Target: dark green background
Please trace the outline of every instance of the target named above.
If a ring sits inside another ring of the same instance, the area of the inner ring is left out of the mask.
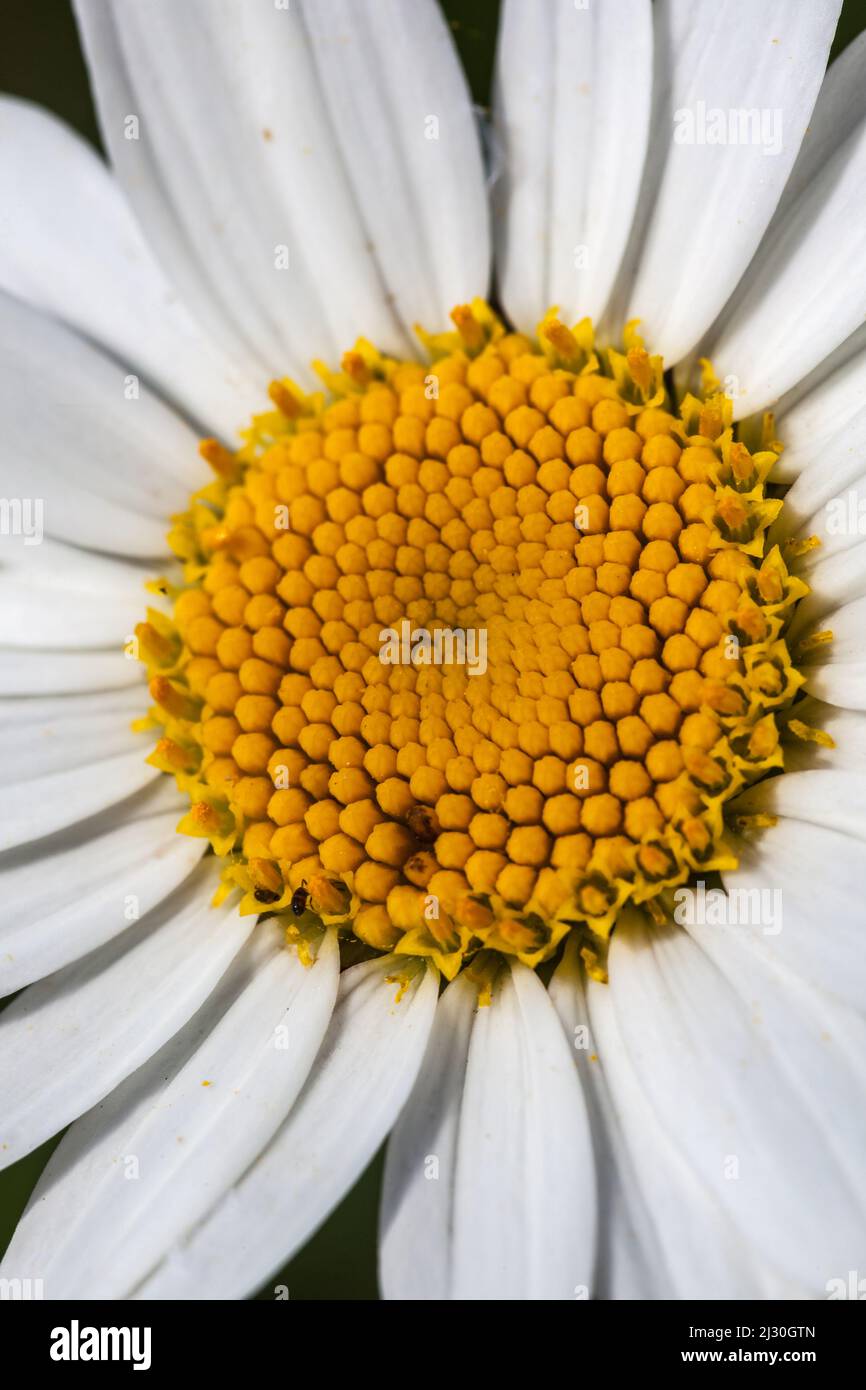
[[[64,117],[95,144],[99,144],[94,113],[72,13],[67,0],[0,0],[0,90],[36,100]],[[315,1237],[273,1282],[287,1285],[292,1299],[375,1299],[377,1295],[375,1254],[376,1220],[381,1173],[381,1155]],[[449,19],[477,102],[485,106],[488,101],[499,0],[443,0],[443,7]],[[0,1174],[0,1250],[5,1248],[32,1187],[53,1146],[53,1142]],[[866,0],[845,0],[833,50],[833,57],[866,27]],[[271,1284],[260,1297],[273,1297]],[[693,0],[713,6],[716,0]],[[808,5],[814,0],[796,0]]]

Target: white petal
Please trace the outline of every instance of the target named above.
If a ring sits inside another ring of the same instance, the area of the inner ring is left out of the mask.
[[[153,576],[149,565],[96,554],[78,547],[46,538],[41,544],[33,545],[27,543],[26,539],[14,534],[4,535],[0,539],[0,563],[3,575],[23,581],[28,585],[45,589],[54,595],[58,593],[88,596],[101,600],[135,598],[140,599],[146,581]]]
[[[143,385],[129,399],[123,369],[64,327],[6,295],[0,294],[0,422],[5,448],[0,467],[0,487],[5,498],[40,498],[45,533],[82,546],[139,557],[163,554],[170,516],[183,508],[190,493],[209,480],[207,466],[198,456],[194,433]]]
[[[818,1131],[800,1091],[777,1064],[751,1011],[736,995],[718,969],[681,929],[645,928],[633,921],[625,932],[621,921],[613,938],[609,963],[613,1004],[628,1056],[650,1101],[690,1166],[759,1255],[788,1278],[818,1291],[837,1270],[847,1269],[856,1249],[860,1224],[856,1192],[833,1158],[833,1138]]]
[[[442,12],[435,0],[415,0],[410,9],[400,0],[382,0],[371,6],[345,0],[301,0],[325,102],[335,131],[339,133],[341,154],[363,225],[367,228],[385,284],[410,339],[416,324],[441,325],[455,305],[487,294],[490,271],[488,213],[478,132],[466,81]]]
[[[150,1057],[190,1018],[203,1002],[249,934],[256,918],[239,916],[235,906],[214,909],[209,905],[215,884],[212,860],[191,876],[182,889],[145,918],[91,955],[23,992],[0,1014],[0,1167],[16,1161],[96,1103]]]
[[[842,659],[811,664],[803,669],[807,679],[805,687],[809,693],[832,704],[856,710],[866,711],[866,656],[853,659]]]
[[[813,768],[832,768],[866,774],[866,717],[859,711],[839,708],[810,697],[797,702],[790,711],[790,718],[803,721],[808,727],[826,732],[834,741],[834,746],[826,747],[794,737],[788,737],[785,743],[785,771]]]
[[[860,33],[839,55],[828,69],[791,175],[776,213],[780,219],[787,215],[801,193],[819,173],[838,147],[866,117],[866,34]]]
[[[135,685],[111,690],[68,694],[47,694],[4,698],[0,707],[5,722],[21,725],[49,725],[57,722],[96,714],[113,718],[119,724],[128,724],[143,713],[149,701],[144,677],[140,664],[128,662],[136,677]]]
[[[532,333],[546,309],[548,244],[547,219],[551,122],[550,99],[553,88],[554,55],[548,9],[539,23],[539,14],[521,0],[507,0],[502,12],[494,77],[494,111],[503,167],[493,191],[497,278],[511,322]]]
[[[342,975],[337,1007],[309,1080],[292,1112],[262,1155],[225,1199],[137,1290],[137,1298],[231,1299],[244,1297],[261,1285],[315,1230],[364,1169],[386,1135],[409,1094],[424,1053],[436,1004],[438,973],[423,966],[404,990],[396,977],[406,968],[407,958],[389,956],[351,968]]]
[[[862,596],[825,614],[821,626],[831,628],[834,640],[825,647],[818,648],[807,654],[807,660],[849,661],[866,658],[866,641],[864,637],[864,618],[866,614],[866,599]]]
[[[764,409],[780,399],[859,329],[866,318],[866,277],[856,274],[864,256],[862,190],[866,160],[866,113],[855,80],[859,66],[852,64],[839,77],[844,89],[833,98],[849,102],[858,119],[849,132],[845,121],[837,144],[820,161],[808,183],[774,219],[739,290],[703,346],[720,376],[735,375],[740,386],[734,405],[735,419]]]
[[[0,696],[36,696],[52,693],[92,692],[126,687],[141,684],[140,667],[120,653],[35,651],[0,649]]]
[[[862,948],[862,847],[842,832],[784,816],[774,825],[736,841],[739,868],[723,877],[728,891],[738,891],[744,904],[757,903],[766,919],[763,930],[747,929],[739,932],[758,961],[766,961],[814,985],[828,997],[862,1010],[866,999],[866,962]],[[756,896],[769,890],[770,896],[760,899]]]
[[[794,166],[766,234],[765,245],[770,244],[775,234],[787,224],[799,198],[866,116],[866,88],[863,77],[866,66],[866,36],[860,34],[829,67],[823,82]],[[866,345],[866,328],[865,324],[820,357],[807,373],[792,383],[779,402],[779,418]],[[760,272],[765,249],[763,245],[746,274],[710,331],[704,352],[713,350],[711,344],[719,340],[726,326],[750,295]],[[791,465],[786,453],[779,477]]]
[[[34,851],[0,858],[0,995],[6,996],[80,958],[125,930],[131,923],[165,900],[190,874],[203,853],[202,841],[176,833],[179,810],[142,816],[83,840],[80,835],[52,850],[38,845]]]
[[[789,536],[797,543],[805,543],[808,548],[791,562],[791,569],[813,589],[813,593],[797,612],[788,633],[795,637],[829,610],[862,594],[865,586],[862,578],[863,557],[861,552],[866,540],[866,515],[862,502],[866,494],[866,468],[858,476],[840,480],[838,487],[832,488],[814,467],[808,468],[790,491],[798,490],[792,514],[786,519],[788,498],[771,536],[772,544],[785,544]],[[831,490],[834,494],[821,500],[816,509],[802,517],[802,510],[814,497]]]
[[[144,1278],[174,1241],[178,1240],[218,1201],[268,1143],[298,1094],[324,1035],[337,993],[339,954],[335,935],[328,933],[313,967],[303,966],[275,920],[260,925],[208,1000],[185,1028],[121,1087],[75,1124],[51,1157],[4,1259],[3,1272],[39,1268],[48,1298],[123,1298]]]
[[[737,813],[752,814],[761,813],[795,818],[817,826],[824,826],[861,839],[866,839],[866,800],[863,796],[863,780],[859,772],[819,769],[787,773],[761,781],[740,794],[730,808]],[[852,845],[852,852],[863,854],[862,847]]]
[[[71,591],[59,607],[47,586],[9,581],[0,567],[0,644],[25,647],[71,649],[118,648],[143,615],[146,598],[119,600],[110,597],[82,600]]]
[[[448,987],[440,1005],[421,1075],[389,1145],[382,1204],[381,1269],[384,1295],[392,1299],[571,1299],[588,1296],[595,1260],[595,1178],[589,1124],[582,1090],[557,1018],[543,985],[528,968],[516,963],[498,978],[489,1007],[477,1007],[477,986],[463,974]],[[431,1159],[438,1165],[431,1179]]]
[[[866,595],[862,595],[843,605],[823,612],[816,623],[798,622],[802,608],[807,601],[813,606],[804,616],[810,620],[815,617],[815,607],[821,605],[821,594],[814,593],[802,601],[795,612],[796,634],[807,639],[816,632],[832,632],[832,640],[817,646],[804,654],[801,663],[810,693],[840,706],[855,709],[863,708],[866,691],[858,685],[858,672],[866,660]],[[857,697],[853,702],[849,699],[838,699],[815,689],[815,679],[831,673],[835,675],[844,675],[849,688]],[[809,583],[813,580],[814,571],[808,575]]]
[[[153,260],[118,185],[91,146],[58,119],[32,104],[2,95],[0,99],[0,176],[6,214],[0,234],[0,287],[67,322],[81,334],[96,341],[117,359],[120,380],[127,373],[140,374],[206,429],[232,438],[253,412],[263,408],[265,383],[242,375],[198,329]],[[63,268],[48,274],[46,267]]]
[[[826,584],[827,562],[831,559],[838,560],[838,580],[827,594],[827,607],[848,599],[862,591],[862,583],[859,579],[859,557],[850,553],[845,560],[837,559],[846,552],[852,552],[866,540],[866,525],[863,521],[861,504],[866,486],[866,470],[857,477],[842,481],[831,498],[799,524],[795,534],[796,540],[820,543],[798,558],[792,567],[802,579],[818,588]],[[774,541],[783,538],[784,532],[780,531]],[[816,596],[821,607],[823,594]],[[804,615],[811,611],[806,607]]]
[[[239,6],[228,0],[195,0],[182,6],[160,0],[143,12],[134,7],[80,0],[76,5],[107,147],[140,221],[166,269],[203,325],[219,337],[237,360],[257,365],[259,371],[311,380],[307,364],[315,357],[334,363],[360,333],[388,349],[405,350],[405,338],[388,303],[385,279],[359,212],[315,69],[301,7]],[[140,120],[140,140],[124,139],[124,120],[129,112]]]
[[[865,414],[863,402],[866,386],[866,350],[854,354],[810,392],[788,408],[778,410],[778,433],[786,446],[773,473],[773,481],[793,482],[811,467],[817,475],[820,462],[820,475],[830,488],[837,486],[852,474],[852,460],[861,458]]]
[[[518,327],[533,333],[546,308],[556,304],[569,324],[589,314],[598,322],[608,300],[625,248],[636,205],[648,139],[652,72],[652,19],[648,0],[605,0],[585,7],[563,4],[541,8],[530,0],[505,0],[500,27],[497,58],[495,122],[505,161],[499,199],[497,262],[504,306]]]
[[[51,773],[6,786],[0,808],[0,852],[40,839],[92,816],[136,793],[161,774],[145,762],[147,748],[138,748],[131,752],[121,753],[86,766],[56,773]]]
[[[788,412],[803,399],[825,383],[831,376],[866,349],[866,322],[847,338],[806,375],[781,397],[776,408],[780,419],[786,418]]]
[[[757,6],[750,0],[727,0],[699,9],[689,0],[665,0],[655,7],[657,79],[652,141],[644,186],[645,205],[637,213],[640,230],[637,266],[625,317],[642,319],[649,344],[671,365],[687,354],[714,320],[745,271],[772,216],[795,159],[817,97],[840,8],[839,0],[822,0],[805,6],[793,0],[769,0]],[[713,143],[714,120],[724,122],[724,143]],[[742,363],[728,366],[726,357],[721,365],[727,371],[743,371]],[[707,248],[712,247],[712,274],[707,274]]]
[[[773,475],[774,482],[792,482],[773,532],[774,543],[796,533],[804,539],[817,534],[822,546],[807,553],[799,563],[799,568],[813,568],[829,554],[849,547],[862,538],[865,531],[861,504],[866,485],[863,456],[866,449],[866,348],[853,353],[809,392],[800,396],[792,406],[779,412],[778,434],[786,445]]]
[[[126,661],[136,681],[120,688],[67,694],[47,693],[5,697],[0,705],[4,721],[21,725],[51,725],[61,721],[88,716],[106,716],[125,715],[127,724],[141,715],[149,700],[145,675],[140,662]],[[31,654],[51,657],[55,654],[39,652]]]
[[[781,1074],[785,1075],[800,1104],[810,1112],[814,1126],[826,1139],[835,1161],[831,1169],[823,1173],[817,1194],[823,1202],[826,1187],[847,1182],[854,1193],[862,1193],[862,1176],[866,1155],[866,1065],[864,1061],[866,1022],[817,992],[812,981],[799,979],[765,960],[758,962],[752,942],[764,928],[746,912],[746,924],[689,923],[689,934],[715,963],[751,1013],[755,1029],[765,1041]],[[866,1238],[866,1205],[861,1195],[848,1211],[843,1227],[853,1259]],[[796,895],[805,877],[802,873],[778,891],[787,898]],[[813,1271],[814,1286],[821,1290],[834,1271],[828,1267]],[[738,886],[736,874],[726,879],[729,893]],[[784,921],[773,922],[773,928],[784,932]],[[860,1006],[866,1005],[866,992]]]
[[[745,876],[738,869],[723,875],[728,906],[709,924],[694,906],[680,916],[682,926],[718,966],[751,1009],[756,1026],[767,1031],[783,1071],[791,1064],[791,1080],[801,1082],[808,1104],[817,1111],[824,1107],[822,1089],[839,1108],[835,1122],[828,1125],[826,1115],[819,1118],[819,1130],[839,1138],[857,1124],[861,1157],[866,1157],[866,1129],[858,1128],[864,1119],[844,1114],[853,1104],[840,1105],[833,1091],[834,1084],[866,1084],[866,1065],[862,1051],[847,1061],[835,1052],[838,1040],[866,1026],[866,988],[856,946],[860,897],[837,835],[810,827],[811,847],[802,824],[788,820],[775,837],[756,836],[748,850]],[[811,886],[814,871],[834,878],[832,892],[818,897]],[[806,934],[812,933],[812,959],[823,953],[827,964],[811,970]],[[783,861],[789,864],[783,885],[777,874]],[[800,1055],[800,1044],[805,1044],[811,1058]],[[856,1107],[866,1119],[866,1107],[859,1101]],[[796,867],[791,867],[796,852],[800,857]]]
[[[43,715],[26,707],[30,702],[7,701],[0,705],[0,716],[6,716],[0,727],[0,786],[29,781],[35,778],[83,767],[107,758],[137,751],[145,757],[152,737],[133,733],[130,721],[140,717],[147,707],[148,695],[143,687],[91,697],[88,708],[82,711],[61,707]]]
[[[798,558],[791,567],[809,584],[823,582],[822,570],[815,581],[815,570],[831,557],[839,555],[861,545],[866,537],[866,527],[861,535],[861,504],[866,486],[866,470],[856,478],[841,482],[834,495],[822,503],[817,510],[807,515],[796,529],[795,539],[812,543],[817,538],[819,545]],[[849,556],[850,567],[840,591],[844,597],[856,591],[850,587],[858,572],[857,557]],[[774,544],[783,539],[786,533],[781,527],[773,538]],[[811,470],[812,480],[804,478],[804,482],[816,481],[815,470]],[[803,490],[798,495],[798,502],[802,502]]]
[[[144,584],[153,571],[49,539],[31,544],[26,534],[0,537],[0,646],[68,650],[110,648],[117,652],[143,616],[148,603],[158,607],[160,602],[145,593]]]
[[[830,614],[841,609],[853,607],[854,602],[864,596],[866,589],[866,539],[858,537],[848,549],[838,549],[817,559],[808,569],[805,576],[811,591],[798,604],[786,636],[796,642],[811,628],[832,628]],[[837,650],[831,657],[839,655]]]
[[[161,774],[145,761],[153,741],[151,734],[132,732],[129,723],[147,708],[144,689],[134,689],[88,696],[83,703],[73,697],[57,700],[4,701],[0,710],[7,717],[0,733],[0,784],[4,789],[0,806],[0,852],[43,838],[122,802]]]
[[[549,984],[549,994],[559,1016],[581,1080],[587,1103],[593,1142],[599,1208],[598,1255],[594,1297],[605,1299],[655,1299],[670,1296],[670,1285],[652,1215],[642,1193],[617,1115],[589,1023],[584,979],[577,950],[570,940]]]
[[[660,1248],[659,1260],[653,1268],[653,1285],[664,1293],[670,1288],[675,1298],[688,1299],[768,1298],[772,1276],[751,1251],[698,1171],[692,1167],[677,1143],[682,1120],[677,1116],[670,1125],[653,1103],[630,1059],[616,1014],[612,987],[589,979],[586,986],[592,1045],[597,1051],[615,1120],[619,1127],[629,1162],[621,1171],[622,1180],[637,1187],[635,1201],[642,1201],[651,1219]]]
[[[419,1078],[388,1144],[380,1220],[380,1279],[385,1299],[445,1299],[451,1297],[452,1281],[454,1200],[462,1094],[478,993],[465,976],[459,976],[446,990],[437,1007],[436,1016]],[[424,1258],[418,1260],[418,1250],[423,1248]]]
[[[773,481],[792,483],[785,496],[785,504],[772,531],[774,543],[795,535],[804,539],[816,534],[823,545],[805,554],[798,566],[810,570],[834,550],[844,549],[863,538],[862,499],[866,489],[866,408],[862,402],[866,387],[866,351],[856,353],[778,418],[778,434],[785,444],[784,452],[773,471]]]

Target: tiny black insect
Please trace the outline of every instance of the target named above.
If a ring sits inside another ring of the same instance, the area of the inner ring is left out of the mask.
[[[259,887],[254,890],[254,896],[257,902],[264,904],[270,904],[279,900],[280,894],[267,888]]]
[[[409,828],[419,841],[430,843],[436,839],[440,829],[438,819],[434,811],[430,808],[420,805],[413,805],[406,816],[406,821]]]
[[[295,916],[301,916],[305,910],[310,896],[305,886],[306,880],[304,879],[301,886],[294,892],[291,902],[291,909]]]

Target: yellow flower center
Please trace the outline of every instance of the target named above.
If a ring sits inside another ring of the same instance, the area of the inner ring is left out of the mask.
[[[782,764],[776,717],[801,685],[782,635],[792,606],[805,591],[764,537],[782,504],[763,495],[777,453],[767,420],[762,440],[736,438],[729,404],[705,370],[705,393],[671,406],[660,359],[650,357],[629,325],[624,352],[595,350],[588,322],[569,329],[549,314],[536,341],[505,331],[483,304],[455,310],[456,333],[425,339],[432,363],[392,362],[361,341],[336,375],[320,368],[328,391],[306,398],[289,381],[271,384],[274,411],[255,419],[236,455],[211,440],[201,446],[217,475],[176,522],[170,540],[186,568],[171,620],[154,611],[138,633],[163,734],[153,758],[191,797],[181,830],[205,836],[226,860],[225,882],[244,888],[244,911],[283,910],[289,926],[315,918],[338,924],[371,947],[432,956],[449,977],[482,947],[513,953],[533,966],[551,956],[568,930],[579,931],[587,963],[600,970],[604,942],[625,903],[648,903],[691,876],[736,864],[725,838],[724,804],[744,785]]]

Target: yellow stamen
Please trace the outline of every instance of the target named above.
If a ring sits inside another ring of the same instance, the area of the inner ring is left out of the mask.
[[[163,676],[156,676],[149,682],[149,690],[154,701],[170,715],[177,719],[191,720],[196,718],[200,707],[199,702],[183,687]]]
[[[724,422],[721,412],[717,406],[713,404],[704,405],[700,412],[698,434],[714,441],[724,429]]]
[[[732,445],[729,456],[731,465],[735,477],[739,482],[744,482],[751,478],[754,472],[754,462],[750,453],[744,444],[737,442]]]
[[[176,774],[187,774],[193,771],[198,767],[200,759],[192,750],[183,747],[167,736],[159,740],[153,753],[148,760],[162,770]]]
[[[301,414],[301,404],[295,395],[279,380],[272,380],[268,387],[268,395],[275,406],[289,421],[294,420]]]
[[[799,640],[797,647],[798,652],[802,655],[832,643],[834,635],[831,629],[823,629]]]
[[[476,319],[469,304],[455,307],[452,311],[451,317],[466,347],[471,350],[478,350],[483,346],[484,338],[483,326]]]
[[[639,389],[644,392],[648,391],[652,383],[652,369],[650,357],[646,350],[641,347],[632,347],[626,354],[628,367],[633,380]]]
[[[359,386],[364,387],[370,383],[372,373],[360,353],[354,350],[349,350],[343,356],[341,365],[344,372]]]
[[[139,643],[141,658],[147,665],[168,666],[172,664],[177,654],[175,644],[167,637],[159,633],[152,623],[148,622],[136,624],[135,633]]]
[[[237,466],[235,458],[229,450],[217,440],[212,437],[199,441],[199,453],[219,477],[226,479],[233,477],[237,470]]]
[[[314,911],[327,915],[334,916],[347,911],[350,901],[350,893],[345,884],[325,877],[318,874],[311,879],[309,887],[311,902]]]
[[[217,832],[221,824],[221,819],[215,808],[207,802],[199,801],[191,804],[191,814],[194,820],[204,833]]]
[[[273,861],[258,857],[253,857],[247,863],[255,897],[260,903],[265,904],[275,902],[283,895],[284,889],[283,879],[278,867]]]
[[[544,322],[542,329],[543,334],[559,354],[566,360],[573,360],[578,357],[580,350],[579,345],[573,333],[556,318]]]
[[[835,740],[825,731],[812,727],[797,719],[792,719],[787,722],[787,729],[798,738],[806,742],[812,742],[821,747],[828,748],[836,748]]]
[[[734,817],[734,824],[741,830],[746,832],[774,827],[778,822],[778,817],[769,813],[754,813],[750,814],[739,814]]]
[[[801,558],[805,555],[820,547],[822,543],[819,537],[814,535],[800,540],[790,539],[786,542],[785,546],[786,550],[791,557],[795,559]]]

